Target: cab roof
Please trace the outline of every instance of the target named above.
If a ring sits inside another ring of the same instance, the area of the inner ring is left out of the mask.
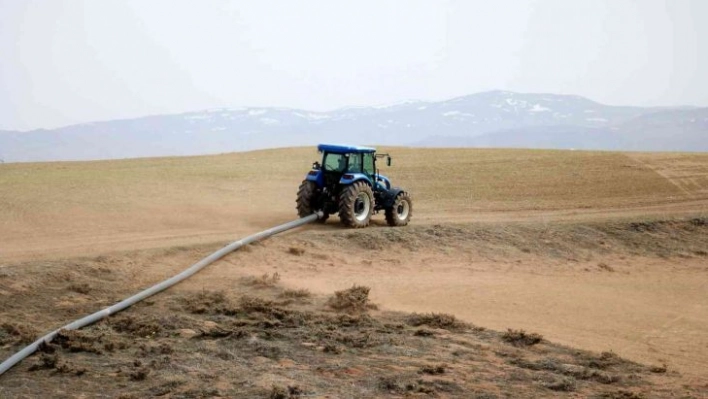
[[[375,148],[360,146],[345,145],[325,144],[318,144],[318,151],[330,152],[335,153],[371,153],[376,151]]]

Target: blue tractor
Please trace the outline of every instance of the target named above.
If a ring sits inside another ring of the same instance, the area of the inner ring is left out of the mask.
[[[401,188],[392,187],[389,179],[378,172],[377,160],[386,157],[387,166],[391,166],[391,157],[387,154],[377,154],[375,149],[368,147],[321,144],[317,147],[322,156],[321,164],[316,161],[299,188],[296,201],[299,216],[303,217],[321,210],[325,215],[319,220],[323,223],[331,214],[338,213],[342,223],[348,227],[359,228],[368,226],[373,213],[384,210],[387,223],[391,226],[404,226],[408,224],[412,215],[412,202],[409,194]]]

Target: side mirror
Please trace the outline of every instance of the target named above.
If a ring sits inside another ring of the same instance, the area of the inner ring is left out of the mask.
[[[392,159],[389,155],[387,158],[387,166],[389,166],[390,168]]]

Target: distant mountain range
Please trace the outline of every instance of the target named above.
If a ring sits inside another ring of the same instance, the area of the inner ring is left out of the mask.
[[[312,145],[323,142],[432,147],[500,147],[656,151],[708,151],[708,108],[686,107],[633,107],[604,105],[579,96],[490,91],[438,102],[410,101],[388,106],[345,108],[328,112],[316,112],[286,108],[230,108],[82,124],[47,130],[42,129],[24,132],[0,131],[0,158],[7,162],[108,159],[154,156],[189,155],[230,152],[265,148]]]

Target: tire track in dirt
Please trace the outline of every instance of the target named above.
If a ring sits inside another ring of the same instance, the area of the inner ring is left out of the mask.
[[[686,195],[693,198],[704,198],[708,197],[708,166],[700,160],[701,154],[686,155],[686,156],[674,154],[657,154],[653,156],[649,156],[646,154],[636,153],[638,154],[627,154],[628,157],[641,165],[651,170],[679,189]]]
[[[628,157],[638,163],[642,166],[652,171],[670,183],[681,191],[685,195],[690,198],[694,198],[695,194],[688,190],[684,185],[681,180],[668,175],[664,172],[657,167],[659,166],[649,164],[648,162],[643,161],[639,158],[628,155]]]

